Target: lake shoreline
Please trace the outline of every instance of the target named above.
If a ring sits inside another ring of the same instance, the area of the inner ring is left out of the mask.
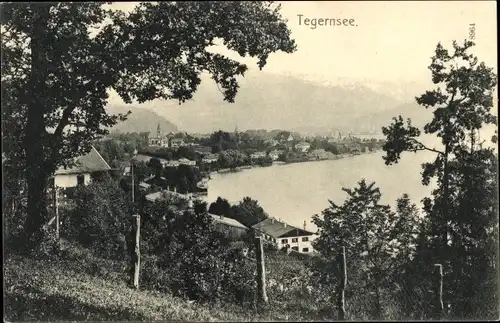
[[[209,182],[207,195],[204,200],[209,204],[214,202],[219,197],[226,199],[230,204],[238,204],[244,197],[249,197],[259,202],[260,206],[271,216],[279,218],[291,225],[302,227],[304,220],[310,228],[315,228],[311,221],[311,215],[318,214],[330,206],[329,200],[341,206],[348,196],[342,188],[354,188],[363,177],[367,182],[374,182],[381,192],[381,203],[389,205],[393,208],[397,206],[396,200],[406,193],[419,209],[423,208],[420,200],[430,195],[434,186],[426,186],[422,184],[421,171],[421,164],[429,161],[436,157],[432,153],[410,154],[404,157],[396,164],[388,166],[384,163],[383,156],[386,152],[380,151],[356,155],[360,158],[340,158],[335,162],[326,162],[311,164],[292,163],[282,167],[261,167],[248,172],[244,171],[232,172],[232,176],[213,176]]]
[[[249,165],[236,167],[235,169],[221,169],[217,171],[210,172],[208,180],[211,180],[210,175],[239,173],[244,170],[251,169],[268,167],[277,166],[281,166],[294,164],[307,163],[311,163],[323,161],[339,160],[353,157],[374,154],[380,151],[376,150],[365,153],[357,154],[347,154],[335,155],[335,158],[320,159],[312,160],[311,159],[300,161],[283,162],[279,161],[275,161],[270,165]]]

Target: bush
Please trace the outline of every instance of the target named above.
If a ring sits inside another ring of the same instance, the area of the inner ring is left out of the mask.
[[[212,224],[212,218],[205,212],[198,213],[187,211],[181,217],[171,218],[169,222],[161,219],[157,213],[154,219],[145,218],[148,235],[149,233],[147,251],[153,256],[145,266],[143,270],[148,283],[158,289],[170,289],[173,293],[193,300],[204,301],[215,299],[221,299],[243,303],[252,299],[254,291],[253,284],[254,279],[253,272],[254,267],[243,255],[242,249],[247,246],[243,243],[231,245],[229,240],[216,230]],[[157,231],[156,227],[163,229]]]
[[[98,183],[94,182],[87,186],[83,186],[76,189],[74,200],[75,207],[67,212],[66,216],[62,217],[63,222],[61,232],[63,236],[69,240],[76,241],[98,253],[100,256],[108,258],[124,258],[127,254],[127,238],[130,234],[132,230],[132,217],[130,203],[124,195],[117,182],[112,181]]]

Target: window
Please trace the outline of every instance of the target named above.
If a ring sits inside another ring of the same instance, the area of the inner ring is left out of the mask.
[[[297,243],[298,242],[298,238],[292,238],[292,243]]]
[[[305,252],[309,252],[309,248],[303,248],[302,251]]]
[[[82,174],[78,174],[77,177],[77,185],[80,186],[80,185],[84,185],[84,175]]]
[[[308,237],[302,237],[302,241],[305,242],[309,241],[308,240]]]
[[[283,239],[281,240],[282,244],[287,244],[288,242],[288,240],[287,239]]]
[[[291,250],[298,251],[299,251],[297,246],[295,246],[291,248],[293,249]]]

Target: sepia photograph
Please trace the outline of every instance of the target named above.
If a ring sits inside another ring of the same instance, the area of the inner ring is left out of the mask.
[[[499,242],[497,6],[495,1],[198,1],[90,2],[1,2],[1,51],[3,288],[4,322],[53,321],[275,322],[280,321],[496,321],[500,319],[500,267]]]

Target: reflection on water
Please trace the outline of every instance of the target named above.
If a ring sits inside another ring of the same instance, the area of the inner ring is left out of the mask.
[[[411,199],[419,205],[422,198],[429,195],[431,188],[421,185],[421,162],[431,161],[434,156],[430,153],[420,152],[416,154],[410,153],[405,154],[399,164],[387,167],[382,159],[383,152],[356,156],[338,160],[332,160],[265,167],[246,170],[240,172],[214,175],[209,183],[208,202],[214,202],[218,196],[228,199],[230,203],[236,203],[246,196],[256,199],[269,215],[283,220],[301,228],[305,219],[309,229],[316,229],[311,222],[312,215],[319,213],[329,205],[328,199],[340,205],[347,196],[341,189],[343,187],[351,188],[363,177],[369,182],[374,182],[381,189],[383,202],[391,205],[395,205],[395,200],[404,193],[408,193]]]

